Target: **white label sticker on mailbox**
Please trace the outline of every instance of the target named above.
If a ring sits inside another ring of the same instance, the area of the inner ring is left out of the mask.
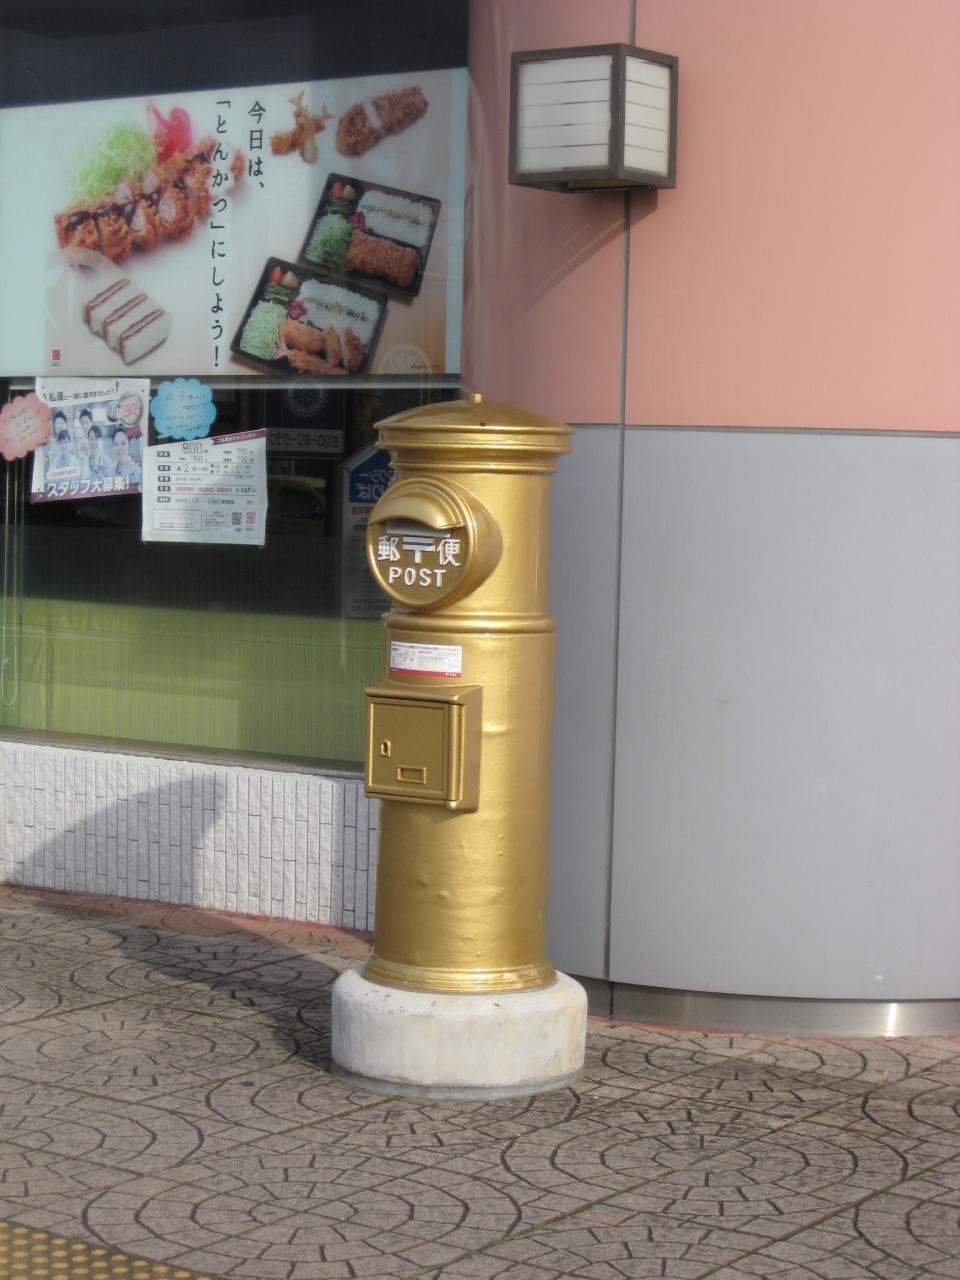
[[[425,644],[394,641],[390,642],[390,671],[416,675],[454,677],[459,677],[462,673],[462,646]]]

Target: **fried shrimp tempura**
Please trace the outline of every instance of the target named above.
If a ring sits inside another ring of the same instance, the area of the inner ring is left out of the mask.
[[[364,354],[364,347],[362,341],[354,331],[347,327],[342,335],[343,355],[343,362],[348,372],[357,373],[363,364]]]
[[[315,138],[316,133],[324,131],[327,120],[334,118],[327,110],[324,103],[321,116],[312,116],[304,103],[304,91],[302,90],[288,100],[294,108],[294,129],[287,131],[280,131],[270,136],[271,151],[275,155],[286,155],[298,150],[305,163],[313,164],[318,160],[319,153]]]
[[[341,366],[334,366],[316,355],[293,349],[288,351],[286,357],[292,368],[299,372],[320,375],[345,375],[348,371]]]
[[[323,330],[323,335],[327,359],[334,365],[338,365],[342,364],[342,345],[338,334],[335,328],[329,326]]]
[[[326,345],[324,333],[310,325],[296,320],[286,319],[281,326],[280,336],[286,346],[304,352],[319,355],[324,352]]]

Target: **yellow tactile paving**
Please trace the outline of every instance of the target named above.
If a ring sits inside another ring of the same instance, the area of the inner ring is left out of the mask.
[[[97,1246],[0,1220],[0,1280],[211,1280],[205,1276],[167,1264],[160,1264],[107,1247]]]

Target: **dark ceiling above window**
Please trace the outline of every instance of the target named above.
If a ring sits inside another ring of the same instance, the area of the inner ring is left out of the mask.
[[[56,0],[0,0],[0,107],[152,94],[165,94],[217,87],[290,82],[467,65],[468,0],[364,0],[362,6],[322,0],[168,0],[162,5],[139,5],[119,0],[94,0],[71,8]]]

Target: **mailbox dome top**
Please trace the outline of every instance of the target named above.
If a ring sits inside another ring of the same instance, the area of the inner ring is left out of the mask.
[[[441,402],[405,411],[381,420],[378,426],[393,429],[410,429],[425,428],[431,431],[445,427],[470,430],[484,429],[529,432],[569,433],[571,428],[554,420],[502,402],[486,400],[478,393],[465,399]]]

